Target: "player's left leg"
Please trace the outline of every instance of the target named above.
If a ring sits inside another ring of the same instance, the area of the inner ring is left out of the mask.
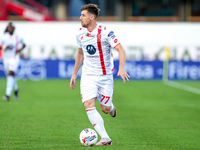
[[[17,100],[18,98],[19,89],[16,79],[14,81],[14,99]]]
[[[114,105],[112,100],[113,98],[113,91],[114,87],[113,82],[113,76],[111,75],[108,75],[100,77],[102,78],[101,82],[98,84],[100,85],[98,99],[100,102],[101,106],[101,110],[106,114],[108,114],[108,113],[113,117],[115,117],[117,113],[116,107]]]
[[[113,104],[114,103],[112,103],[109,114],[110,114],[111,117],[116,117],[117,113],[117,109],[116,108]]]
[[[95,129],[101,137],[101,138],[105,138],[110,140],[111,141],[109,136],[108,135],[104,126],[104,121],[102,117],[96,109],[95,104],[96,98],[93,98],[93,99],[85,101],[84,103],[85,109],[86,107],[86,112],[91,123]]]
[[[105,106],[101,104],[101,110],[106,114],[108,114],[109,113],[111,117],[116,117],[117,113],[117,109],[116,108],[113,104],[112,102],[111,105],[112,106]]]

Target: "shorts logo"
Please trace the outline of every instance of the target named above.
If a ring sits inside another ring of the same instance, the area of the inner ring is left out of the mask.
[[[86,46],[87,52],[91,55],[92,55],[96,53],[96,48],[92,45],[88,45]]]

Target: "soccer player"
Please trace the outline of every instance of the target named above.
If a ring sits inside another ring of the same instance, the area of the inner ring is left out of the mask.
[[[95,104],[96,100],[98,99],[100,103],[101,109],[105,114],[109,113],[112,117],[116,117],[117,111],[112,101],[113,95],[113,61],[112,57],[111,48],[116,49],[119,53],[119,68],[117,76],[121,76],[124,83],[129,80],[130,76],[126,72],[124,68],[125,64],[125,52],[122,46],[119,41],[115,35],[114,31],[110,30],[105,26],[96,22],[96,19],[99,14],[100,9],[94,4],[84,5],[81,9],[81,14],[80,19],[82,27],[78,30],[77,37],[78,50],[76,58],[74,70],[71,79],[70,84],[70,88],[74,89],[79,68],[82,66],[82,71],[80,87],[81,87],[81,95],[82,101],[86,109],[87,116],[95,129],[101,137],[100,141],[95,145],[112,145],[112,141],[106,131],[104,126],[104,122],[102,117],[96,109]]]
[[[9,22],[8,26],[7,26],[3,35],[1,39],[0,40],[0,47],[3,51],[3,62],[7,78],[6,93],[6,94],[3,98],[3,100],[8,101],[10,100],[10,96],[14,88],[14,98],[17,99],[18,97],[18,93],[19,89],[17,83],[15,79],[15,74],[18,68],[20,61],[20,53],[25,47],[25,42],[24,44],[22,37],[21,39],[18,35],[14,34],[15,28],[12,23],[13,22]]]

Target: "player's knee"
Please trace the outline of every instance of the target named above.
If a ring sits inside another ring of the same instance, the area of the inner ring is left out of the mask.
[[[87,101],[85,101],[84,104],[85,108],[89,108],[89,107],[91,103]]]
[[[86,109],[88,108],[95,107],[95,102],[92,100],[88,100],[84,102],[84,105]]]

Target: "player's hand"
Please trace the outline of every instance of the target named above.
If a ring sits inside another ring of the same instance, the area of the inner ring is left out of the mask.
[[[77,76],[76,75],[72,75],[70,82],[70,88],[73,89],[77,86],[75,85]]]
[[[129,76],[125,70],[126,69],[119,69],[117,76],[121,76],[121,78],[122,78],[124,83],[127,81],[129,81],[130,76]]]
[[[16,53],[20,53],[21,51],[21,49],[16,50]]]
[[[7,46],[3,49],[6,50],[11,49],[11,46]]]

